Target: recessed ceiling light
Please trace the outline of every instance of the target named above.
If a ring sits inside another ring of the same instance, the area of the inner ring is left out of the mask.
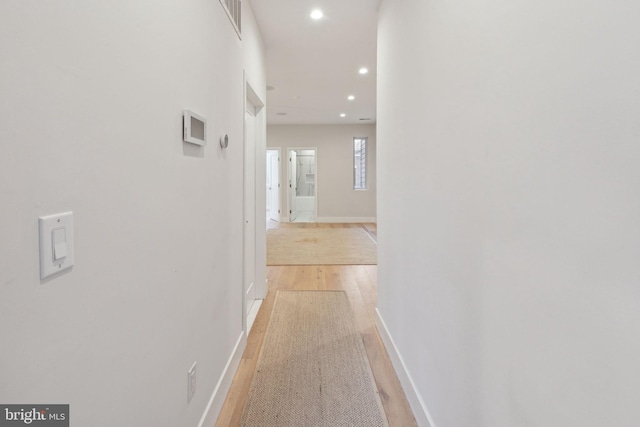
[[[368,73],[368,69],[365,67],[363,67],[359,69],[359,73],[362,74],[366,74]]]
[[[321,10],[317,9],[316,9],[311,12],[310,17],[315,20],[318,20],[322,18],[323,17],[323,13]]]
[[[355,96],[354,95],[350,95],[346,98],[351,101],[355,99]]]
[[[347,116],[346,115],[345,113],[341,113],[340,116],[341,117],[343,118]]]
[[[285,112],[277,112],[276,115],[280,116],[284,116],[288,114]]]

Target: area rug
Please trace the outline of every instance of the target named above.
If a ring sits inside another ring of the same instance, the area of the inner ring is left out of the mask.
[[[245,406],[240,426],[252,427],[322,426],[331,427],[340,426],[367,427],[388,426],[376,388],[361,337],[357,331],[349,302],[344,291],[277,291],[272,313]]]
[[[376,243],[362,228],[311,228],[307,229],[295,228],[281,228],[267,230],[267,265],[352,265],[377,264],[377,252]]]

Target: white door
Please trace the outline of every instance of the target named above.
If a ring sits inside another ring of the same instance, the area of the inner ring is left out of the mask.
[[[280,222],[280,181],[279,183],[280,173],[279,150],[267,150],[267,199],[268,219]]]
[[[297,182],[296,178],[297,174],[297,154],[295,150],[289,150],[289,166],[288,187],[289,197],[289,218],[290,222],[294,222],[297,216],[296,203],[296,198]]]
[[[255,213],[255,200],[256,190],[255,186],[256,176],[255,172],[256,158],[256,130],[255,107],[248,103],[247,110],[245,114],[244,166],[244,264],[243,287],[244,293],[245,313],[249,314],[256,298],[255,280],[256,256],[256,245],[255,238],[256,234]]]

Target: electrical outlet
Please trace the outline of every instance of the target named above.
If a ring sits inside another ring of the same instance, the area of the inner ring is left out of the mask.
[[[188,402],[190,402],[195,394],[196,390],[196,363],[195,361],[190,369],[189,368],[188,375]]]

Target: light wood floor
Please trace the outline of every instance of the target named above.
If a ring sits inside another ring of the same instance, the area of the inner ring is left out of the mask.
[[[238,426],[256,366],[257,360],[271,313],[276,290],[342,290],[346,291],[355,315],[357,327],[362,337],[386,415],[390,426],[408,427],[417,425],[395,372],[374,324],[374,312],[376,304],[377,274],[377,266],[373,265],[337,266],[320,265],[316,266],[279,266],[267,267],[267,275],[269,286],[267,298],[263,302],[247,341],[247,346],[215,427]],[[360,227],[366,230],[372,237],[376,238],[376,224],[368,224],[278,223],[270,220],[267,227],[272,228],[282,227],[293,228],[322,227]]]

